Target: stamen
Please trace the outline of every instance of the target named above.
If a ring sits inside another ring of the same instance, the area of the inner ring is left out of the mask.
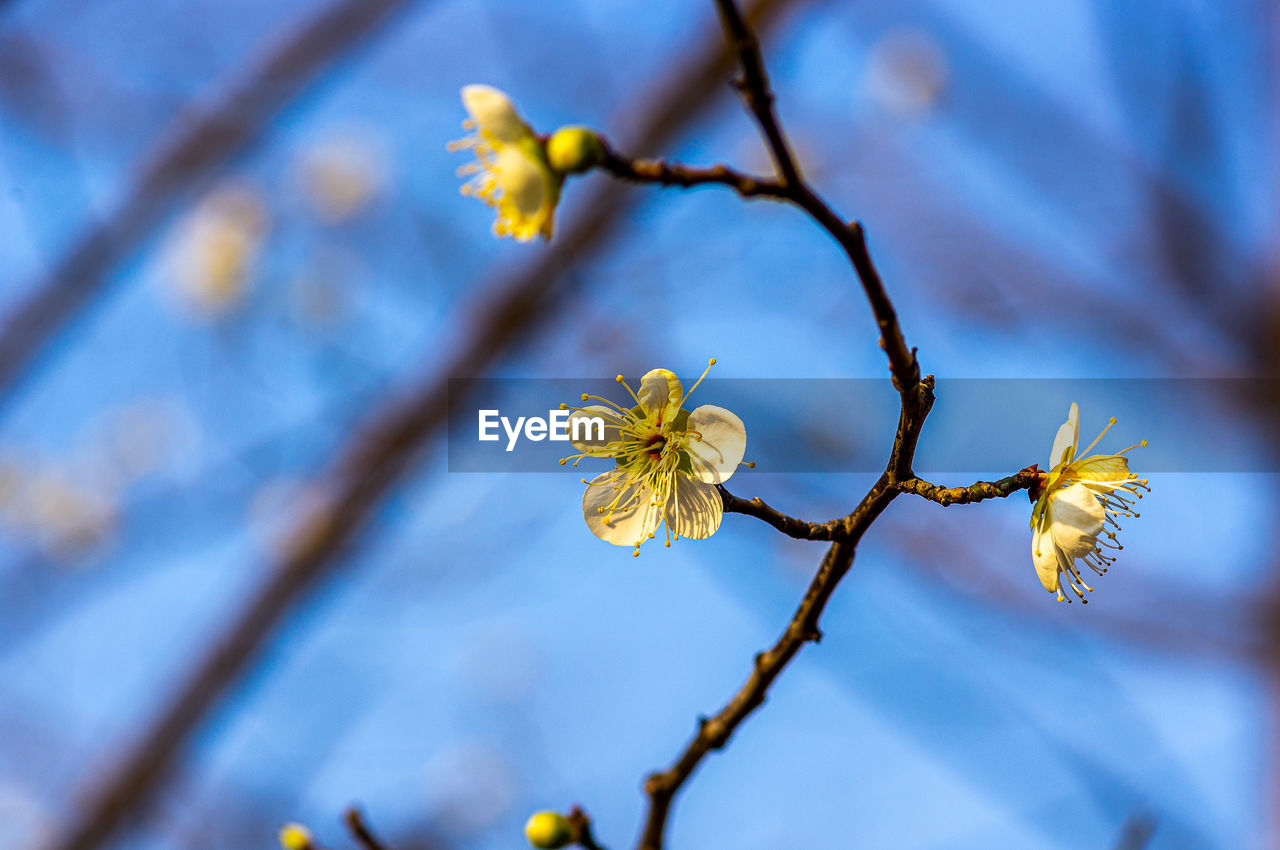
[[[637,405],[643,408],[644,406],[632,388],[625,382],[623,375],[618,374],[615,379],[617,383],[621,384],[636,402]]]
[[[586,393],[582,393],[582,401],[593,400],[603,402],[616,410],[626,418],[632,418],[633,416],[630,410],[621,406],[609,399],[593,395]]]
[[[681,399],[677,407],[683,407],[685,401],[694,391],[706,376],[711,366],[715,365],[717,361],[715,358],[709,358],[708,365],[702,374],[695,383],[684,395]]]
[[[1082,452],[1078,452],[1073,459],[1073,462],[1085,457],[1101,439],[1107,432],[1117,421],[1116,417],[1111,417],[1108,423],[1091,444]]]

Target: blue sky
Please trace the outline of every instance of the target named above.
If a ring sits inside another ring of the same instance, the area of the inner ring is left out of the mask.
[[[0,410],[4,470],[27,488],[0,508],[0,844],[34,848],[94,775],[127,746],[268,570],[273,545],[335,453],[374,411],[447,363],[495,284],[550,249],[494,240],[487,210],[458,193],[459,86],[477,81],[504,88],[538,129],[585,122],[626,147],[649,92],[716,30],[711,3],[431,2],[412,4],[273,119],[263,137],[185,193],[42,356]],[[939,414],[947,412],[947,378],[1220,378],[1275,374],[1257,354],[1255,318],[1274,308],[1276,205],[1273,14],[1264,4],[937,1],[900,4],[801,3],[763,38],[781,115],[807,173],[836,210],[863,221],[909,342],[940,381]],[[1065,848],[1110,846],[1136,811],[1159,821],[1151,847],[1263,846],[1272,838],[1274,684],[1243,652],[1264,639],[1253,605],[1273,585],[1275,476],[1182,470],[1164,454],[1142,519],[1125,524],[1123,557],[1086,607],[1055,605],[1031,569],[1025,498],[952,509],[901,497],[871,531],[825,617],[823,644],[807,648],[728,749],[705,762],[675,807],[672,847]],[[432,833],[450,846],[517,848],[529,812],[582,803],[610,847],[629,845],[642,813],[641,777],[672,759],[701,714],[721,706],[785,623],[821,555],[821,544],[790,541],[750,518],[730,515],[715,538],[631,553],[593,538],[580,517],[581,486],[565,474],[450,474],[440,438],[428,445],[335,572],[298,606],[250,673],[205,724],[153,811],[120,848],[269,848],[279,822],[300,819],[338,848],[342,807],[358,799],[390,840]],[[718,378],[885,378],[872,319],[840,251],[797,211],[720,192],[641,189],[621,231],[573,270],[579,285],[535,336],[500,358],[493,376],[546,379],[639,374],[660,365],[693,379],[712,355]],[[0,310],[18,304],[91,224],[126,197],[139,167],[183,110],[211,102],[315,4],[12,1],[0,17]],[[192,307],[175,283],[185,230],[202,201],[232,185],[255,200],[262,219],[243,291],[215,314]],[[1225,392],[1156,423],[1188,446],[1221,444],[1269,469],[1271,420]],[[848,512],[872,476],[757,471],[736,476],[731,489],[816,521]],[[637,152],[760,170],[768,164],[751,125],[726,87],[669,149]],[[330,143],[359,149],[369,198],[336,223],[317,208],[306,156]],[[84,549],[59,549],[66,513],[108,518]],[[847,437],[849,424],[817,404],[776,418]],[[560,223],[580,217],[595,174],[565,187]],[[1057,422],[1037,418],[1025,461],[1044,464]],[[1085,408],[1081,430],[1092,436],[1115,411]],[[1123,426],[1142,436],[1141,410],[1124,410]]]

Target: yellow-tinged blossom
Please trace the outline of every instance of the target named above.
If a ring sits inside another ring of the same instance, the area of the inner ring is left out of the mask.
[[[1139,517],[1134,505],[1149,488],[1148,481],[1129,471],[1125,451],[1147,445],[1146,440],[1112,455],[1087,455],[1116,421],[1113,417],[1096,439],[1083,451],[1077,451],[1079,439],[1078,406],[1072,402],[1067,421],[1060,427],[1051,450],[1050,469],[1037,493],[1031,520],[1033,561],[1042,585],[1060,601],[1071,601],[1062,591],[1063,580],[1078,598],[1087,603],[1084,594],[1093,590],[1083,579],[1075,561],[1080,560],[1099,575],[1105,574],[1116,558],[1103,549],[1119,550],[1117,517]]]
[[[635,552],[666,523],[666,545],[681,537],[701,539],[711,536],[721,524],[723,505],[717,486],[730,478],[743,459],[746,437],[743,422],[731,411],[707,404],[690,411],[682,406],[707,373],[686,393],[676,375],[666,369],[654,369],[644,375],[636,392],[619,375],[616,380],[628,391],[635,406],[622,406],[608,400],[583,393],[582,400],[603,402],[579,408],[564,406],[573,411],[569,419],[570,438],[581,453],[561,460],[561,465],[587,457],[614,459],[615,467],[589,482],[583,500],[584,518],[594,534],[609,543],[634,547]],[[603,423],[603,433],[590,434],[589,424],[593,419]],[[588,425],[588,439],[579,438],[584,425]]]
[[[471,150],[477,160],[458,169],[459,176],[469,177],[461,188],[462,194],[477,197],[497,212],[493,230],[496,236],[510,236],[519,241],[528,241],[540,234],[545,240],[552,236],[554,213],[564,178],[549,165],[543,143],[517,112],[506,94],[495,88],[481,85],[467,85],[461,89],[461,99],[470,117],[462,124],[472,134],[449,145],[451,151]]]

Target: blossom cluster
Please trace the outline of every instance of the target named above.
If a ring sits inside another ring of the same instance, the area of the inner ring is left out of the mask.
[[[631,547],[635,554],[665,526],[665,546],[682,537],[700,539],[713,535],[721,524],[724,502],[719,487],[743,464],[746,436],[742,420],[724,408],[706,404],[690,411],[683,406],[706,372],[687,393],[674,372],[656,368],[644,375],[634,391],[619,374],[617,379],[631,397],[622,404],[584,393],[581,401],[589,406],[571,408],[570,423],[581,416],[605,420],[605,434],[598,439],[573,441],[579,453],[559,461],[564,464],[589,458],[611,460],[615,466],[584,483],[583,514],[594,535],[612,544]],[[472,134],[450,146],[452,150],[471,150],[476,160],[459,169],[463,194],[477,197],[495,210],[494,233],[521,241],[551,237],[555,212],[566,176],[588,170],[605,161],[606,149],[600,137],[583,127],[565,127],[544,138],[524,121],[504,92],[485,85],[463,87],[460,96],[469,116],[464,125]],[[1053,443],[1049,467],[1032,486],[1032,560],[1043,587],[1063,602],[1093,591],[1082,575],[1080,564],[1102,576],[1114,562],[1120,518],[1137,517],[1136,504],[1150,484],[1130,471],[1125,453],[1089,455],[1111,424],[1085,449],[1079,452],[1079,408],[1074,402]]]

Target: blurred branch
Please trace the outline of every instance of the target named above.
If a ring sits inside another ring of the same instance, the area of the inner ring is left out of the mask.
[[[111,269],[135,252],[182,194],[258,138],[280,110],[305,92],[326,70],[374,34],[394,12],[408,5],[409,0],[335,0],[268,49],[252,70],[215,97],[213,105],[199,112],[183,111],[167,130],[159,147],[145,159],[126,198],[116,208],[86,232],[63,259],[0,322],[0,401],[10,396],[30,366],[68,322],[105,284]]]
[[[175,757],[229,688],[236,684],[293,605],[344,554],[420,448],[445,423],[450,379],[477,376],[538,326],[580,278],[565,272],[600,250],[629,208],[623,193],[616,185],[602,184],[583,201],[580,214],[535,261],[482,289],[472,304],[472,332],[453,359],[406,394],[377,411],[366,428],[342,449],[327,474],[321,503],[300,519],[285,539],[269,578],[246,604],[153,722],[93,791],[83,809],[47,847],[51,850],[87,850],[100,846],[148,801]],[[733,54],[719,45],[699,51],[651,97],[635,144],[643,149],[665,146],[702,111],[732,66]],[[759,26],[768,26],[793,0],[756,0],[750,14]]]
[[[1149,844],[1156,830],[1157,822],[1151,815],[1141,812],[1137,812],[1130,816],[1124,825],[1122,832],[1115,846],[1115,850],[1144,850]]]
[[[606,850],[602,845],[598,844],[593,835],[590,818],[579,806],[574,806],[567,817],[572,833],[572,843],[586,850]]]
[[[388,846],[375,837],[365,822],[363,815],[357,807],[351,806],[344,814],[344,821],[355,842],[364,850],[389,850]]]

